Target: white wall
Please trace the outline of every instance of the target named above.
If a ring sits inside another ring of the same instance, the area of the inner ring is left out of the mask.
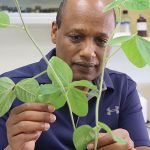
[[[28,38],[24,31],[21,31],[17,29],[13,30],[15,29],[9,28],[11,29],[0,29],[0,73],[28,64],[39,60],[41,57],[40,53],[37,51],[35,47],[32,43]],[[35,40],[39,45],[42,49],[45,55],[54,45],[51,43],[50,32],[50,25],[40,25],[42,26],[32,25],[34,26],[29,26],[31,33]]]
[[[150,83],[150,66],[146,66],[143,68],[138,68],[129,62],[129,61],[126,56],[121,49],[120,51],[113,56],[108,63],[107,66],[112,69],[126,73],[135,81],[138,83]],[[113,47],[112,49],[112,53],[116,48],[117,50],[117,47]]]

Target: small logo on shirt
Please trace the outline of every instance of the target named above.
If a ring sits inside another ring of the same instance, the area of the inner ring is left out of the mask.
[[[110,107],[107,108],[107,115],[109,115],[109,116],[113,113],[119,114],[119,106],[115,106],[115,108],[114,109],[110,109]]]

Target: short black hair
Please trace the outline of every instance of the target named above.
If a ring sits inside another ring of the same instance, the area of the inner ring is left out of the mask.
[[[62,21],[63,11],[64,7],[67,1],[68,0],[62,0],[62,1],[59,6],[56,17],[56,23],[59,29],[61,26]]]

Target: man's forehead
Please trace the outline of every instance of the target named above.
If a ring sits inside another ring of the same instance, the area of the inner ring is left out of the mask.
[[[108,4],[112,2],[112,0],[65,0],[65,4],[68,4],[66,5],[70,4],[82,6],[83,5],[91,4],[95,4],[99,5],[103,7]]]
[[[68,15],[73,13],[76,12],[84,12],[85,10],[85,13],[94,13],[103,14],[103,13],[102,9],[109,3],[113,0],[66,0],[64,7],[64,12],[65,16],[67,13]],[[111,13],[110,11],[109,13]]]

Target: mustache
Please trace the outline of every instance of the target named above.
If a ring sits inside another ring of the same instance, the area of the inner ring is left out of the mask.
[[[77,61],[72,64],[74,64],[79,65],[85,67],[94,67],[99,65],[99,63],[97,62],[91,62],[81,61]]]

